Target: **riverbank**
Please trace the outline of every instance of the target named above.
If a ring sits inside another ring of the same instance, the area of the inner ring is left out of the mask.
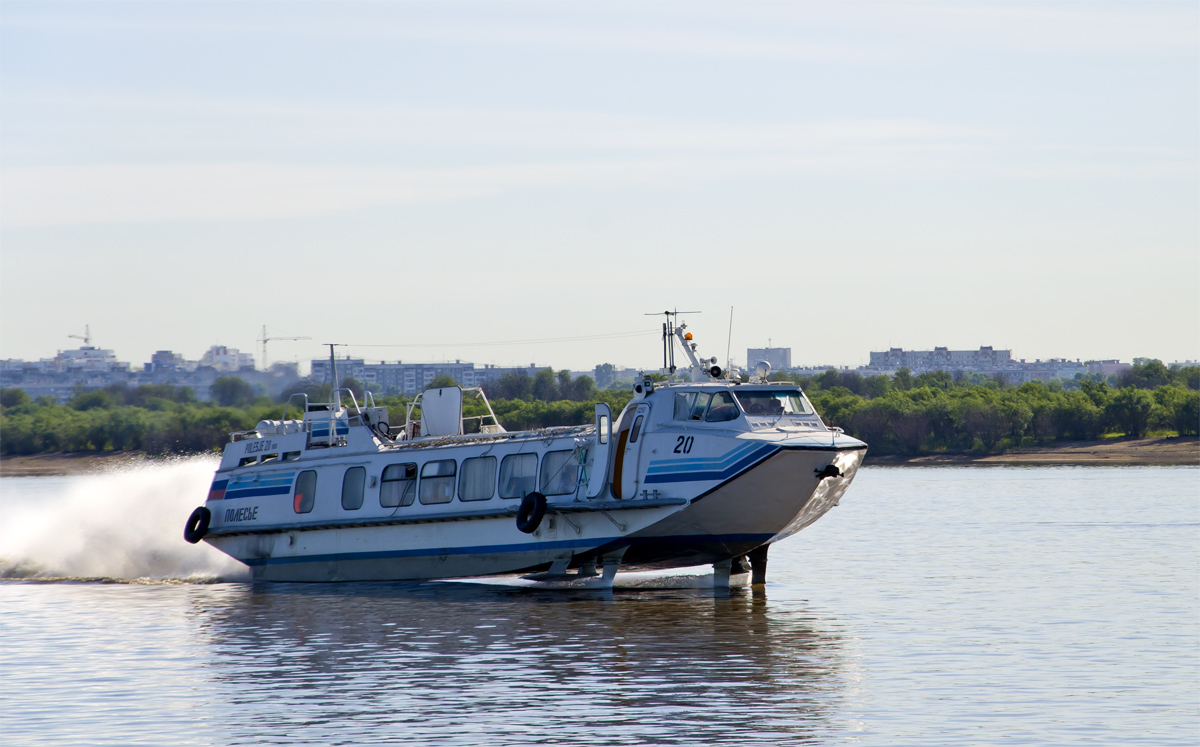
[[[1001,454],[985,455],[872,456],[869,452],[865,464],[872,465],[936,466],[949,465],[1147,465],[1200,465],[1200,439],[1194,436],[1181,437],[1133,438],[1117,438],[1083,442],[1063,442],[1052,445],[1015,450]]]
[[[1132,439],[1120,438],[1086,442],[1068,442],[992,455],[975,455],[875,456],[868,453],[866,465],[940,466],[947,465],[1200,465],[1200,439],[1188,436]],[[42,454],[0,456],[0,477],[69,475],[95,473],[151,463],[161,460],[136,451],[115,452],[54,452]]]

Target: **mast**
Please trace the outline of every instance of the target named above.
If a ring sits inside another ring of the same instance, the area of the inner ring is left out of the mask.
[[[664,315],[666,320],[663,324],[663,373],[669,376],[673,375],[677,369],[674,360],[674,339],[676,334],[675,318],[679,313],[690,314],[702,313],[698,311],[690,311],[680,312],[676,310],[644,314],[650,316]]]
[[[328,344],[330,349],[330,368],[332,381],[331,386],[331,400],[335,405],[335,409],[340,407],[340,393],[338,389],[339,380],[337,374],[335,354],[335,344]]]

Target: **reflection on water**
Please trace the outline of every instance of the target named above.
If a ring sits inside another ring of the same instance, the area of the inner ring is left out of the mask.
[[[657,592],[542,592],[450,583],[326,587],[272,585],[230,588],[194,597],[191,615],[213,658],[207,671],[235,694],[224,722],[230,742],[253,741],[265,731],[303,742],[435,741],[468,744],[570,744],[769,743],[822,738],[830,733],[846,679],[844,655],[839,637],[796,605],[781,606],[760,595],[677,590]]]

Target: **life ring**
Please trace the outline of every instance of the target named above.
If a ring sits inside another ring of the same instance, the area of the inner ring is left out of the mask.
[[[203,506],[195,509],[191,514],[185,526],[184,535],[184,539],[188,542],[194,544],[198,543],[207,534],[211,519],[211,514],[210,510]]]
[[[383,421],[374,424],[373,429],[380,435],[387,439],[390,435],[390,427],[388,423]]]
[[[537,530],[545,514],[547,506],[546,497],[539,492],[533,492],[526,495],[523,499],[517,514],[516,523],[518,529],[524,533],[531,534]]]

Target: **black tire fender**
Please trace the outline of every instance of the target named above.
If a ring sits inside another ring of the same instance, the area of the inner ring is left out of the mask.
[[[205,537],[209,529],[211,518],[211,511],[207,508],[202,506],[195,509],[189,517],[185,526],[184,534],[184,538],[188,543],[196,544]]]
[[[537,530],[545,514],[547,506],[547,501],[545,496],[539,492],[533,492],[526,495],[522,500],[516,519],[517,528],[524,533],[531,534]]]

